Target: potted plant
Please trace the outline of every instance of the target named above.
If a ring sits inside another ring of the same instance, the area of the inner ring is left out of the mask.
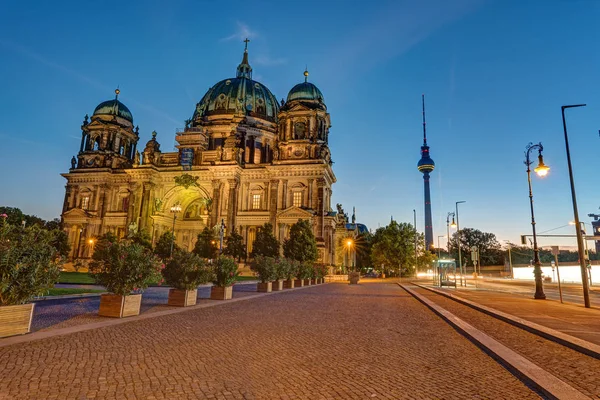
[[[316,264],[309,264],[310,278],[310,282],[313,286],[314,285],[318,284],[318,269]]]
[[[298,270],[298,263],[294,260],[288,258],[284,258],[285,262],[287,262],[288,266],[286,273],[286,278],[287,278],[283,283],[283,285],[284,289],[292,289],[295,287],[296,281],[293,279],[297,276]]]
[[[35,303],[26,303],[33,298],[41,295],[58,280],[60,269],[60,260],[57,256],[57,252],[53,244],[55,237],[55,232],[42,229],[35,225],[22,229],[6,222],[7,215],[3,213],[0,217],[0,337],[4,337],[29,333]]]
[[[327,274],[329,269],[327,265],[322,263],[320,263],[315,265],[315,266],[317,273],[317,282],[320,284],[324,283],[324,278]]]
[[[296,275],[296,279],[293,284],[297,287],[301,287],[305,286],[305,284],[306,272],[304,263],[294,260],[293,261],[294,265],[295,264]]]
[[[140,244],[129,241],[117,241],[113,235],[107,235],[98,242],[89,267],[89,274],[95,279],[97,283],[105,287],[109,293],[101,295],[99,315],[103,316],[120,318],[139,315],[140,311],[142,292],[151,282],[156,282],[160,279],[161,261],[147,248]]]
[[[168,305],[183,307],[195,305],[197,301],[197,288],[199,285],[210,281],[212,277],[212,272],[208,267],[206,261],[197,255],[193,253],[183,250],[177,250],[174,254],[172,258],[167,261],[165,266],[162,271],[165,282],[172,287],[169,291],[168,300]]]
[[[272,281],[277,278],[277,272],[275,268],[275,262],[274,258],[270,257],[260,256],[256,256],[252,264],[252,269],[257,273],[259,278],[261,282],[257,284],[257,292],[272,292]]]
[[[211,299],[218,300],[228,300],[232,298],[232,287],[235,282],[238,275],[238,266],[234,259],[226,256],[222,256],[222,255],[213,260],[213,285],[211,288]]]
[[[272,291],[279,291],[283,290],[284,281],[287,277],[288,271],[290,268],[290,264],[288,260],[281,257],[279,257],[274,260],[275,277],[272,283]]]

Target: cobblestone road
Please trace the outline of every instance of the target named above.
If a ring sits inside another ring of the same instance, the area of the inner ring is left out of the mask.
[[[442,321],[395,284],[367,283],[359,285],[335,284],[322,285],[204,309],[200,309],[0,348],[0,399],[89,399],[93,398],[144,399],[178,399],[182,398],[249,399],[277,398],[284,399],[525,399],[538,397],[512,375]]]

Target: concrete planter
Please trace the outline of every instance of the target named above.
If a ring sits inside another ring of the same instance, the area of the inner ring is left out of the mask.
[[[227,300],[232,299],[232,290],[233,286],[228,286],[224,287],[218,286],[212,286],[211,289],[211,296],[210,298],[214,300]]]
[[[302,287],[306,284],[305,283],[303,279],[296,279],[294,282],[294,286],[297,287]]]
[[[170,289],[168,297],[168,305],[172,306],[183,307],[191,306],[196,304],[197,300],[197,290],[188,290]]]
[[[35,304],[33,302],[28,304],[5,306],[0,306],[0,338],[5,337],[25,334],[30,332],[32,317]]]
[[[359,282],[360,277],[360,273],[356,272],[352,272],[349,274],[349,278],[350,284],[358,284]]]
[[[268,282],[262,283],[262,282],[257,284],[257,292],[266,292],[268,293],[272,291],[272,282]]]
[[[282,291],[283,289],[283,285],[284,281],[282,280],[277,280],[272,282],[272,291]]]
[[[100,303],[99,314],[101,316],[120,318],[139,315],[140,311],[142,295],[139,294],[123,296],[114,294],[102,294]]]
[[[286,289],[293,289],[295,286],[295,280],[289,279],[291,280],[287,280],[283,281],[283,288]]]

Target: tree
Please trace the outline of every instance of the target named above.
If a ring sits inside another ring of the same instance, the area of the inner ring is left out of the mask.
[[[246,247],[243,242],[243,237],[236,231],[235,226],[225,240],[225,247],[223,251],[224,254],[238,259],[238,263],[241,259],[241,258],[246,256]]]
[[[173,242],[174,237],[172,231],[165,231],[160,237],[155,246],[154,251],[155,254],[164,261],[164,260],[168,259],[171,255],[171,246],[173,243],[173,252],[179,250],[179,246]]]
[[[253,250],[251,255],[253,258],[257,256],[272,257],[278,257],[280,249],[280,244],[273,234],[273,226],[269,223],[265,223],[264,226],[258,228],[257,231],[255,240],[253,244]]]
[[[420,248],[424,247],[423,239],[422,235],[419,235],[411,224],[405,223],[399,223],[393,220],[385,227],[377,229],[372,239],[371,260],[375,266],[383,266],[384,272],[388,274],[393,273],[405,276],[413,273],[416,262],[415,257],[415,238]],[[422,261],[427,261],[425,255]]]
[[[46,221],[36,216],[29,215],[25,214],[18,208],[2,206],[0,209],[0,215],[5,214],[7,217],[5,221],[15,227],[21,227],[24,221],[26,226],[30,226],[37,225],[43,228],[46,224]]]
[[[473,266],[471,254],[471,248],[476,246],[479,250],[479,256],[481,265],[504,265],[504,253],[501,249],[501,247],[494,234],[480,231],[481,230],[470,228],[463,228],[460,233],[461,259],[464,265]],[[458,234],[457,232],[452,235],[450,246],[450,252],[455,260],[458,260],[458,246],[457,242]]]
[[[360,270],[365,269],[372,265],[371,258],[371,251],[373,235],[369,231],[358,234],[354,241],[355,245],[356,257],[356,267]]]
[[[146,230],[140,229],[135,233],[131,234],[128,238],[134,243],[136,243],[142,245],[143,247],[151,249],[152,247],[152,242],[151,244],[152,239],[148,232]]]
[[[318,256],[318,251],[315,238],[309,221],[300,219],[299,221],[291,226],[289,238],[284,241],[283,247],[285,257],[302,262],[313,262],[317,260]]]
[[[197,254],[201,257],[209,259],[214,259],[216,256],[218,251],[217,244],[217,239],[213,230],[206,227],[198,234],[197,239],[193,252]]]

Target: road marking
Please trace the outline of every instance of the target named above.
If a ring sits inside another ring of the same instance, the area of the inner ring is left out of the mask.
[[[546,371],[519,354],[469,324],[427,298],[417,293],[406,285],[398,284],[405,290],[418,300],[424,304],[454,327],[460,332],[472,340],[494,358],[499,360],[519,378],[526,381],[534,386],[548,397],[555,399],[581,400],[590,398],[552,374]]]

